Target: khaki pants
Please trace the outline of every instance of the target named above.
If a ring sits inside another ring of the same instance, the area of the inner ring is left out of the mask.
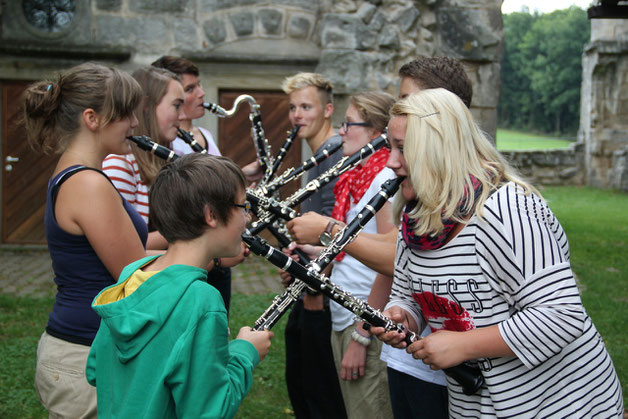
[[[331,341],[334,359],[346,410],[349,419],[355,418],[360,419],[384,419],[393,417],[390,399],[387,375],[387,365],[380,358],[382,342],[375,338],[372,339],[370,344],[367,348],[366,355],[365,375],[357,380],[347,381],[341,379],[340,375],[342,358],[351,340],[351,334],[354,329],[353,325],[340,332],[332,331]]]
[[[48,410],[50,418],[96,418],[96,388],[88,384],[85,375],[85,367],[90,347],[65,341],[54,337],[44,332],[41,337],[38,345],[35,384],[39,398],[44,407]]]

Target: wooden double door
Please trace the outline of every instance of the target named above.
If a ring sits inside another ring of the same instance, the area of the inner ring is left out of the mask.
[[[30,82],[20,81],[1,81],[2,147],[2,244],[45,244],[43,218],[45,207],[47,184],[58,159],[56,155],[47,156],[32,150],[28,142],[24,127],[20,123],[22,113],[21,104],[21,95]],[[231,108],[236,97],[241,94],[250,94],[260,106],[264,131],[271,145],[272,153],[276,155],[287,136],[287,131],[291,128],[288,119],[288,98],[284,93],[277,91],[250,91],[224,90],[219,93],[219,105],[227,109]],[[247,104],[243,104],[234,116],[219,120],[218,143],[222,153],[231,158],[241,166],[253,161],[256,157],[254,145],[251,136],[251,124],[248,118],[249,110]],[[295,167],[301,163],[301,143],[295,141],[278,173],[289,167]],[[281,193],[290,193],[298,188],[298,185],[290,185]]]

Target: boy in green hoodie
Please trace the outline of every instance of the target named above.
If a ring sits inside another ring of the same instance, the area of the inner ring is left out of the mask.
[[[268,331],[255,332],[243,326],[235,340],[228,341],[227,313],[219,292],[205,281],[207,274],[205,268],[214,258],[235,256],[240,253],[241,236],[249,219],[245,193],[246,181],[241,171],[230,159],[195,153],[180,158],[162,169],[150,190],[151,220],[170,245],[163,256],[149,256],[130,264],[122,271],[118,283],[101,291],[91,305],[103,320],[89,354],[86,370],[88,382],[97,387],[98,415],[102,417],[163,417],[226,418],[234,416],[242,400],[251,388],[253,369],[267,354],[273,334]]]

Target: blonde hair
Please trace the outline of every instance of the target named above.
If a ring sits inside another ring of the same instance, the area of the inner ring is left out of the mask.
[[[160,138],[161,136],[156,113],[157,106],[166,94],[168,90],[169,85],[172,80],[180,81],[180,77],[168,70],[156,67],[146,66],[138,69],[132,73],[133,78],[138,82],[141,87],[144,94],[141,107],[138,113],[138,125],[134,131],[135,135],[140,135],[147,136],[160,145],[168,147],[169,143]],[[152,153],[146,151],[139,148],[136,144],[131,143],[132,151],[138,164],[140,174],[141,178],[145,184],[150,185],[166,162]]]
[[[24,113],[23,118],[28,139],[33,148],[46,154],[62,152],[67,147],[67,143],[79,131],[81,115],[85,109],[92,109],[101,117],[100,126],[104,126],[111,122],[132,116],[141,100],[141,89],[137,82],[128,74],[113,68],[94,63],[85,63],[66,70],[53,79],[36,82],[29,86],[23,96]]]
[[[365,122],[370,123],[373,128],[380,132],[384,132],[388,124],[390,116],[390,110],[395,102],[395,98],[390,94],[383,92],[364,92],[350,96],[350,102],[356,109],[359,115]]]
[[[407,164],[409,177],[417,197],[417,203],[408,216],[416,220],[415,235],[439,234],[443,229],[442,219],[452,219],[458,222],[465,222],[465,214],[476,213],[482,217],[482,208],[489,195],[507,181],[511,181],[521,186],[526,195],[533,191],[538,194],[537,190],[520,178],[515,169],[510,166],[475,123],[469,110],[456,95],[443,88],[422,90],[396,103],[391,110],[391,117],[405,116],[407,120],[403,154]],[[470,176],[471,174],[482,184],[482,192],[476,200],[471,192],[465,198],[465,190],[474,191]],[[405,203],[398,193],[394,207],[395,220],[399,220]],[[458,208],[461,202],[465,202],[461,212]]]
[[[282,84],[282,90],[287,94],[312,86],[317,88],[322,104],[325,105],[329,103],[333,103],[333,86],[330,80],[324,76],[317,73],[302,72],[293,76],[286,78]]]

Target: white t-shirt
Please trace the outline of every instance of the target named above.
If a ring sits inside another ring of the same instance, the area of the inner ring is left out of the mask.
[[[184,155],[189,154],[194,152],[189,144],[188,144],[181,138],[177,137],[171,143],[171,148],[176,154],[181,156]],[[196,127],[200,130],[207,142],[207,150],[210,155],[220,156],[221,154],[210,132],[204,128],[200,127]]]
[[[431,383],[446,386],[447,384],[446,377],[442,370],[433,370],[427,365],[420,360],[414,359],[411,354],[407,353],[405,349],[398,349],[386,344],[382,346],[381,356],[381,360],[387,363],[388,367],[416,378]],[[427,327],[420,336],[425,337],[431,333]]]
[[[335,261],[330,279],[332,282],[359,299],[366,301],[370,293],[377,273],[363,264],[348,254],[345,254],[343,260],[339,262]],[[346,215],[347,222],[350,222],[380,190],[383,183],[387,180],[395,177],[394,172],[388,168],[384,168],[376,176],[368,189],[357,204],[352,203],[349,210]],[[355,314],[333,301],[330,301],[330,308],[332,320],[332,329],[335,331],[342,331],[354,323]],[[376,217],[371,218],[362,231],[366,233],[377,233],[377,228]]]

